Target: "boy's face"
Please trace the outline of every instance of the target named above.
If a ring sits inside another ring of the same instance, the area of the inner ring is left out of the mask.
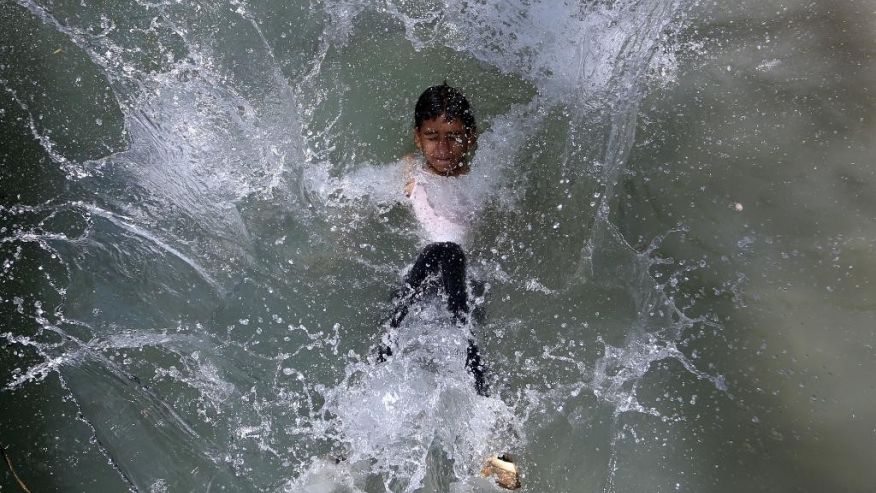
[[[476,141],[476,137],[472,131],[466,129],[459,119],[448,121],[442,116],[424,121],[420,127],[414,129],[414,137],[416,145],[424,155],[427,165],[438,174],[449,176],[459,174],[465,170],[465,161],[466,153]]]

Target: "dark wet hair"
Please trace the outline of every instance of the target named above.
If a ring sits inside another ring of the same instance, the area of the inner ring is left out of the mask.
[[[420,128],[424,121],[436,118],[443,115],[448,120],[460,120],[466,129],[472,132],[476,131],[476,122],[469,103],[461,91],[448,85],[446,81],[442,85],[430,86],[420,96],[415,107],[414,124],[416,128]]]

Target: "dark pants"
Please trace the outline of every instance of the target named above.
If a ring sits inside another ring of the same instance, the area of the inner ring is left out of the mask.
[[[447,306],[455,321],[459,323],[467,323],[469,312],[466,285],[466,260],[464,252],[458,244],[450,242],[428,244],[420,254],[411,269],[405,277],[403,286],[394,297],[395,306],[389,323],[394,329],[399,326],[413,303],[421,298],[428,287],[425,281],[434,277],[437,278],[447,297]],[[466,368],[474,375],[477,392],[482,395],[488,395],[484,378],[484,370],[477,347],[473,339],[469,339],[466,360]],[[386,356],[393,354],[387,345],[378,349],[378,361],[384,361]]]

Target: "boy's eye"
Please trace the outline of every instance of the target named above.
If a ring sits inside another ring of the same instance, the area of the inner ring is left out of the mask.
[[[424,136],[424,139],[431,142],[437,142],[443,140],[451,144],[456,145],[462,145],[466,140],[464,135],[445,135],[443,136],[437,133],[429,133]]]

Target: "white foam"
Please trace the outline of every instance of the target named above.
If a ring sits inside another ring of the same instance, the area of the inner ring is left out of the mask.
[[[357,364],[347,369],[348,379],[328,394],[327,409],[335,416],[340,439],[347,443],[348,459],[351,463],[364,461],[372,464],[372,469],[405,482],[405,491],[413,491],[421,487],[428,468],[427,458],[432,448],[438,446],[454,463],[454,473],[458,481],[476,474],[488,454],[502,453],[513,440],[502,432],[515,421],[512,410],[498,398],[479,396],[474,387],[474,380],[464,367],[469,335],[466,328],[442,323],[440,307],[430,306],[423,311],[411,314],[396,336],[394,354],[387,362],[375,365]]]

